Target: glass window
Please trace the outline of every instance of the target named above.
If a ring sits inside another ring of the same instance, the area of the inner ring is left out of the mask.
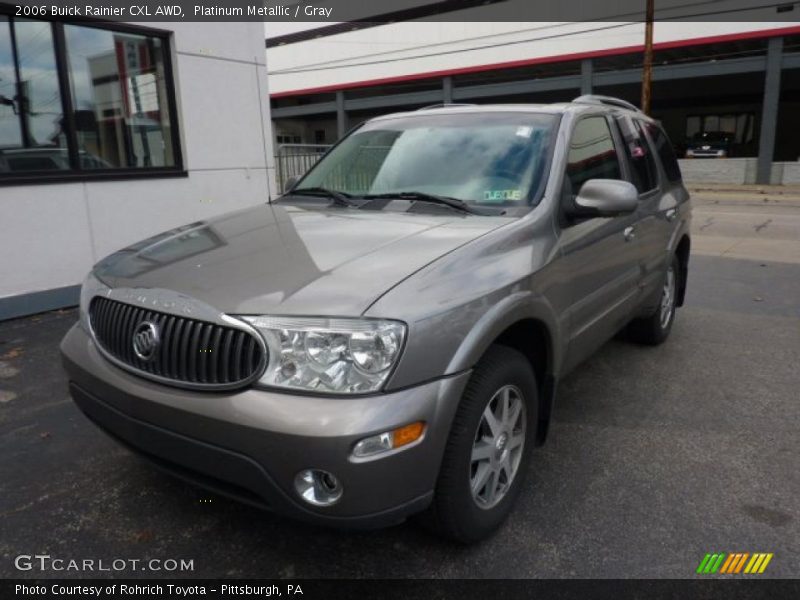
[[[753,127],[754,117],[753,113],[739,113],[739,114],[688,116],[686,121],[687,133],[687,140],[704,139],[704,134],[721,132],[729,134],[736,144],[751,143],[753,139]]]
[[[690,139],[697,134],[701,132],[701,122],[699,116],[688,116],[686,123],[686,135],[687,139]]]
[[[723,115],[720,119],[719,131],[726,133],[735,134],[736,130],[736,115]]]
[[[583,184],[588,180],[597,178],[610,179],[621,179],[621,171],[619,161],[608,122],[604,117],[588,117],[578,122],[573,133],[569,151],[563,193],[568,198],[574,198],[579,192]]]
[[[718,115],[705,115],[704,120],[703,131],[719,131],[719,127],[720,119]]]
[[[175,126],[170,117],[174,101],[166,58],[167,38],[149,35],[17,17],[0,6],[0,179],[64,173],[91,173],[99,170],[174,169],[180,166]]]
[[[75,111],[75,123],[81,166],[86,169],[107,168],[162,167],[175,165],[167,106],[162,42],[157,38],[66,24],[65,31],[73,107]]]
[[[647,132],[654,145],[656,154],[659,156],[663,167],[669,181],[674,182],[680,182],[682,178],[678,162],[673,148],[667,136],[659,126],[653,123],[647,123],[646,128]]]
[[[63,111],[56,63],[51,24],[46,22],[17,19],[12,22],[6,17],[0,16],[0,172],[11,172],[64,170],[69,168],[69,158],[63,120]]]
[[[636,135],[634,139],[627,141],[625,146],[629,164],[631,165],[632,181],[636,187],[640,194],[654,189],[657,185],[658,181],[657,176],[657,166],[651,150],[647,143],[641,123],[637,120],[633,120]]]
[[[9,19],[0,15],[0,148],[22,147],[21,121],[17,113],[17,85]]]

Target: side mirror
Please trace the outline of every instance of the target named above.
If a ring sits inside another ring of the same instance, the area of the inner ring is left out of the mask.
[[[298,180],[298,177],[294,176],[292,176],[287,179],[284,184],[283,189],[283,193],[287,193],[294,187]]]
[[[631,213],[636,210],[638,201],[638,192],[634,185],[627,181],[608,179],[591,179],[584,183],[574,201],[574,207],[570,210],[571,216],[582,217],[612,217]]]

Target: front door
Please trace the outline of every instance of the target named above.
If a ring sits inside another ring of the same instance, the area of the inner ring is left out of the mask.
[[[625,325],[640,300],[641,260],[639,241],[636,234],[638,213],[618,217],[571,220],[565,217],[561,219],[559,242],[561,254],[559,274],[568,304],[568,318],[570,337],[565,369],[568,371],[589,355]],[[598,115],[581,118],[573,129],[562,192],[562,201],[565,205],[573,201],[583,184],[590,179],[623,179],[619,152],[606,117]]]

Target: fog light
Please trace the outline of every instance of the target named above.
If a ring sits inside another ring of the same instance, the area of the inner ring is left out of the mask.
[[[295,478],[295,487],[298,494],[307,502],[315,506],[330,506],[336,503],[341,497],[343,493],[343,487],[337,478],[332,474],[326,471],[318,469],[307,469],[298,473]]]
[[[424,432],[425,426],[424,422],[415,422],[399,428],[362,439],[355,445],[352,453],[354,458],[365,458],[377,455],[398,448],[409,445],[421,438]]]

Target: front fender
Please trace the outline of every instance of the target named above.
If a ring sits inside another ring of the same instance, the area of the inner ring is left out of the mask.
[[[527,320],[533,320],[542,324],[547,332],[549,338],[547,352],[550,374],[558,373],[561,361],[561,352],[556,350],[555,341],[561,339],[560,327],[552,308],[545,298],[526,291],[519,291],[503,298],[484,313],[471,329],[452,357],[447,367],[446,373],[455,373],[472,368],[480,359],[492,343],[504,332],[516,323]]]

